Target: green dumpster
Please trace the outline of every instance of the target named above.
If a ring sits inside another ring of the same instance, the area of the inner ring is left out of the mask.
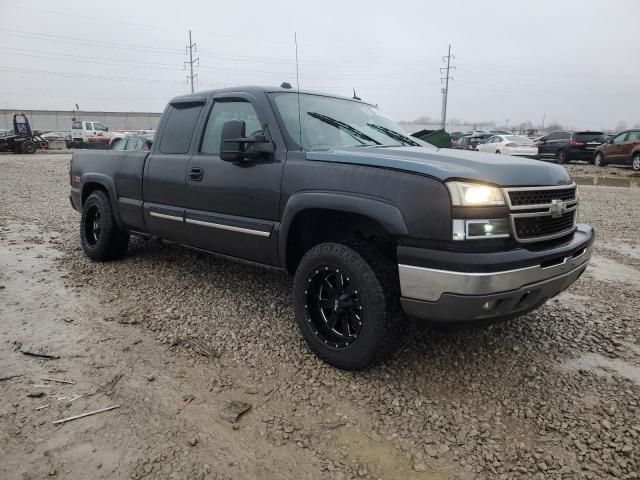
[[[444,129],[432,130],[423,129],[410,135],[412,136],[440,148],[449,148],[451,140],[450,135]]]

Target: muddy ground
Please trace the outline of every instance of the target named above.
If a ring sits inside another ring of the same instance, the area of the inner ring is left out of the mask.
[[[408,326],[402,348],[389,363],[366,372],[344,373],[322,364],[305,346],[295,327],[290,300],[291,280],[279,272],[233,262],[155,241],[132,240],[126,260],[102,264],[89,262],[78,245],[78,215],[68,203],[68,155],[0,155],[0,479],[321,479],[374,478],[414,480],[492,478],[640,478],[640,240],[640,191],[629,169],[607,167],[603,172],[587,165],[569,166],[578,177],[600,178],[581,188],[581,221],[592,223],[599,233],[592,264],[577,284],[539,310],[517,320],[482,330],[444,333],[419,325]],[[252,407],[233,424],[224,418],[231,402],[244,402]],[[117,408],[58,425],[54,421],[113,406]],[[600,179],[604,177],[628,180],[630,186],[611,187]]]

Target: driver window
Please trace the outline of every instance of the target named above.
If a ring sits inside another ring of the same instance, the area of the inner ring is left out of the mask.
[[[263,129],[255,109],[250,102],[241,100],[235,100],[231,101],[216,101],[210,113],[205,129],[201,145],[200,152],[205,153],[218,155],[220,150],[221,136],[223,124],[228,121],[235,120],[240,120],[245,122],[246,126],[246,136],[250,136],[259,134],[263,134]]]
[[[625,139],[627,135],[627,132],[624,132],[614,137],[612,143],[616,144],[621,143],[626,140]]]

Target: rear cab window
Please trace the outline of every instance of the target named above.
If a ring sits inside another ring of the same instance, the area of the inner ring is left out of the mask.
[[[159,151],[164,154],[184,154],[188,152],[198,118],[203,107],[202,103],[181,103],[168,106],[167,118],[160,141]]]

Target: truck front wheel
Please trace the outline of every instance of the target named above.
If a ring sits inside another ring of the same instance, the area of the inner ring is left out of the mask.
[[[85,254],[94,261],[104,261],[122,258],[126,254],[129,238],[128,233],[121,230],[116,223],[111,205],[105,191],[97,190],[90,194],[83,206],[80,231],[81,243]]]
[[[297,323],[309,347],[323,360],[341,369],[356,370],[368,367],[377,363],[393,350],[400,328],[399,290],[396,265],[377,252],[370,252],[366,247],[348,246],[337,243],[323,243],[312,248],[303,257],[296,271],[294,282],[294,301]]]

